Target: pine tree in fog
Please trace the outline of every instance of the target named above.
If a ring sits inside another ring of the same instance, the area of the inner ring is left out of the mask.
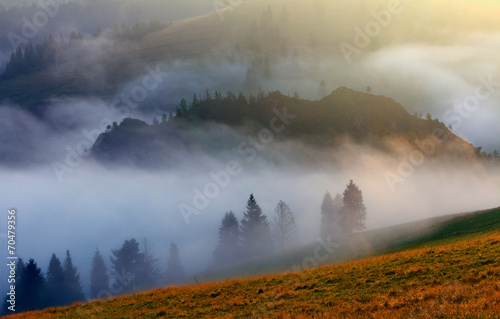
[[[269,223],[268,223],[266,215],[264,215],[260,207],[257,203],[252,193],[247,203],[247,209],[244,213],[244,217],[241,223],[241,235],[243,250],[243,252],[247,258],[268,253],[272,251],[272,241]]]
[[[65,277],[62,265],[60,261],[54,253],[53,253],[50,260],[46,276],[47,278],[47,298],[48,296],[50,306],[54,306],[55,307],[65,305],[66,289],[66,284]]]
[[[109,278],[107,272],[107,268],[105,264],[104,260],[100,253],[98,249],[96,249],[92,262],[90,274],[90,298],[95,299],[100,299],[102,296],[99,295],[100,292],[109,291]]]
[[[293,213],[288,205],[284,201],[280,201],[275,208],[275,212],[273,226],[273,238],[278,250],[282,251],[296,246],[298,243],[298,234],[296,224],[293,215]]]
[[[21,277],[18,285],[16,285],[16,312],[35,310],[44,308],[48,305],[46,296],[47,292],[46,282],[41,269],[37,265],[34,259],[29,259],[28,263],[24,265]]]
[[[143,257],[139,250],[139,243],[133,238],[129,240],[125,240],[120,249],[116,250],[112,250],[112,255],[110,258],[112,266],[112,275],[115,280],[113,284],[113,289],[118,289],[124,292],[133,292],[140,284],[138,281],[138,273],[142,263]]]
[[[173,241],[170,246],[166,274],[166,280],[167,284],[172,284],[181,280],[186,277],[185,275],[180,258],[179,250],[176,244]]]
[[[214,257],[215,263],[219,265],[235,261],[239,259],[241,253],[240,238],[240,230],[239,223],[236,217],[232,211],[226,213],[223,219],[219,228],[219,241],[215,249],[214,253]]]
[[[148,239],[145,237],[142,243],[142,248],[141,252],[142,258],[141,262],[138,267],[137,276],[137,281],[139,285],[138,289],[145,290],[150,289],[156,287],[160,279],[159,271],[156,265],[158,260],[150,251],[151,248]]]
[[[343,204],[340,194],[336,195],[334,200],[328,191],[324,196],[323,201],[321,207],[321,217],[320,236],[325,240],[329,238],[334,238],[340,234],[340,217],[339,213],[341,208]]]
[[[341,228],[344,233],[351,233],[355,231],[364,229],[364,223],[366,219],[366,208],[363,202],[363,198],[361,190],[351,180],[343,194],[343,206],[340,211],[340,220]]]
[[[65,279],[66,290],[65,293],[66,299],[65,304],[71,304],[76,301],[83,301],[84,297],[80,280],[80,276],[78,272],[77,267],[73,265],[72,258],[68,249],[66,252],[66,258],[64,262],[63,271]]]

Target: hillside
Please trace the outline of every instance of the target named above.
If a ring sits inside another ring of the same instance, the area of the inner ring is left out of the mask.
[[[498,232],[500,209],[458,217],[435,229],[427,239],[421,238],[420,245],[431,246],[384,255],[333,266],[327,266],[295,273],[289,273],[250,279],[242,279],[184,287],[171,287],[128,296],[58,309],[53,308],[42,311],[17,315],[11,318],[78,318],[82,317],[103,318],[178,318],[182,317],[221,318],[232,318],[254,316],[268,318],[409,318],[497,318],[500,310],[500,267],[497,262],[500,237]],[[462,226],[466,223],[470,225],[467,229]]]
[[[327,254],[328,258],[319,263],[323,265],[338,263],[393,252],[430,246],[434,246],[452,243],[490,233],[500,229],[500,209],[483,211],[438,217],[359,233],[332,240],[333,244],[338,244],[334,254]],[[325,247],[319,241],[315,243],[303,246],[271,256],[264,256],[227,265],[205,271],[196,275],[197,281],[202,282],[221,281],[226,279],[245,278],[261,275],[288,272],[303,266],[301,262],[314,253],[318,246]],[[184,284],[192,284],[194,279],[190,278]]]
[[[161,30],[149,34],[139,41],[125,42],[103,37],[93,39],[95,31],[85,34],[86,42],[82,50],[86,54],[67,63],[15,79],[0,81],[0,101],[7,100],[30,108],[30,110],[43,108],[44,104],[39,102],[54,96],[95,96],[108,97],[144,73],[144,66],[165,63],[168,68],[176,69],[174,65],[168,64],[179,60],[197,63],[220,63],[227,67],[242,64],[244,70],[254,64],[258,65],[266,54],[275,65],[293,58],[307,58],[312,53],[332,59],[344,59],[341,43],[351,44],[355,36],[354,29],[374,19],[370,12],[387,9],[386,1],[361,2],[344,0],[327,2],[318,0],[312,5],[303,0],[269,2],[264,0],[252,0],[233,5],[215,2],[217,10],[196,17],[178,21]],[[447,0],[435,1],[420,1],[406,0],[401,2],[402,12],[391,17],[390,24],[367,47],[371,53],[391,46],[410,43],[447,45],[467,34],[497,31],[500,27],[497,19],[498,9],[495,5],[480,4],[469,1],[457,1],[451,5]],[[107,27],[107,25],[92,25],[94,29]],[[172,7],[162,7],[162,11],[169,12]],[[194,12],[208,12],[205,7]],[[241,83],[246,78],[242,70]],[[175,8],[178,2],[169,5]],[[216,88],[218,83],[213,83],[212,88]],[[30,94],[25,94],[25,90],[30,90]]]
[[[441,157],[468,162],[477,158],[474,147],[449,131],[444,124],[436,119],[422,119],[410,114],[399,104],[390,98],[368,94],[341,87],[328,96],[318,101],[311,101],[285,96],[278,92],[253,96],[247,101],[246,97],[230,95],[224,97],[206,98],[196,102],[182,113],[166,122],[158,125],[150,125],[138,120],[126,119],[119,126],[101,135],[92,149],[93,156],[102,161],[119,161],[141,165],[163,166],[176,164],[179,152],[187,153],[197,150],[210,154],[237,149],[249,134],[255,135],[263,130],[271,131],[273,124],[279,128],[272,137],[273,141],[294,142],[292,149],[298,145],[319,149],[340,147],[348,142],[358,145],[366,145],[393,155],[403,154],[416,148],[426,152],[424,140],[431,141],[434,145],[435,151],[428,155],[432,157]],[[318,160],[313,153],[295,152],[293,158],[299,162]],[[281,120],[277,125],[275,120]]]

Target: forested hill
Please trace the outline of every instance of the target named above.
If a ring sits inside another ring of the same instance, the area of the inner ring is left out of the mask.
[[[181,152],[191,152],[195,150],[210,154],[222,151],[232,151],[253,136],[257,143],[280,142],[298,142],[302,145],[322,149],[328,147],[337,147],[349,141],[361,145],[367,145],[389,153],[402,151],[409,147],[432,153],[427,156],[445,156],[467,160],[477,159],[478,155],[473,145],[454,135],[443,123],[428,116],[424,119],[417,115],[411,115],[399,104],[387,97],[374,95],[340,87],[330,95],[318,101],[310,101],[283,95],[279,92],[266,93],[260,92],[258,96],[228,93],[224,96],[217,92],[213,95],[208,91],[201,97],[194,96],[191,102],[182,100],[175,114],[154,120],[152,126],[140,120],[127,118],[119,125],[110,126],[98,139],[92,149],[93,156],[100,160],[120,161],[134,164],[159,166],[175,163]]]

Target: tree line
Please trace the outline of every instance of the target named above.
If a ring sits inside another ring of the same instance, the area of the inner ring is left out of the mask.
[[[157,257],[152,254],[147,239],[143,239],[142,246],[136,239],[132,238],[124,241],[120,248],[111,250],[109,269],[99,250],[95,250],[92,260],[90,272],[90,299],[100,299],[134,293],[176,283],[186,278],[178,247],[174,242],[170,243],[168,260],[164,271],[160,270]],[[280,200],[275,207],[272,221],[270,222],[252,193],[247,202],[241,222],[232,211],[226,212],[221,222],[218,232],[218,242],[213,252],[215,266],[221,265],[293,248],[299,245],[298,231],[293,212],[289,205]],[[16,289],[16,312],[20,312],[67,305],[80,301],[85,301],[78,269],[73,263],[70,252],[68,249],[63,263],[53,252],[45,274],[32,257],[26,264],[20,257],[16,265],[15,285]],[[364,229],[364,223],[366,219],[366,211],[361,190],[351,180],[342,195],[338,194],[333,198],[328,192],[324,195],[321,207],[321,223],[319,233],[322,238],[329,239]],[[11,314],[6,296],[2,308],[3,314]]]
[[[179,250],[176,244],[172,242],[169,249],[169,255],[165,272],[161,272],[158,266],[158,259],[150,252],[147,239],[144,239],[142,247],[139,247],[139,242],[133,238],[125,241],[119,249],[112,250],[110,258],[111,266],[110,273],[99,250],[95,251],[92,261],[90,272],[90,291],[89,298],[94,299],[101,299],[155,288],[161,285],[173,284],[186,277],[180,258]],[[19,258],[16,264],[15,286],[16,290],[16,313],[21,312],[68,305],[80,301],[85,301],[85,296],[83,292],[78,269],[73,263],[69,249],[63,262],[53,253],[51,257],[45,274],[32,257],[26,264],[23,259]],[[5,296],[2,308],[2,315],[13,314],[8,308],[10,304]]]
[[[240,222],[232,211],[226,212],[221,222],[218,233],[218,243],[213,253],[216,266],[274,252],[289,249],[297,246],[299,242],[298,237],[297,227],[292,209],[283,201],[279,201],[274,210],[274,221],[270,223],[252,193],[247,202],[246,209]],[[364,204],[362,192],[351,179],[342,195],[338,194],[333,199],[328,191],[324,196],[321,206],[321,213],[320,236],[325,239],[333,239],[340,236],[364,229],[366,217],[366,208]]]
[[[52,34],[45,38],[42,44],[34,45],[30,42],[23,46],[19,45],[15,51],[11,54],[10,59],[6,66],[5,71],[0,75],[0,79],[10,79],[20,75],[27,74],[61,64],[82,57],[81,50],[82,42],[84,38],[81,33],[72,32],[67,42],[61,33],[57,41]],[[97,33],[92,37],[96,38],[103,35],[117,41],[137,41],[147,34],[164,28],[166,25],[161,23],[157,20],[153,20],[148,23],[142,23],[136,22],[135,26],[129,27],[124,24],[116,25],[103,31],[100,28]]]

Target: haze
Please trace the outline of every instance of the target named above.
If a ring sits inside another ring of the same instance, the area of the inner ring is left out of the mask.
[[[53,162],[64,163],[69,149],[75,149],[79,142],[88,140],[83,131],[101,130],[102,123],[120,122],[128,116],[150,122],[166,113],[174,112],[181,98],[191,100],[193,93],[201,94],[205,89],[248,93],[247,70],[265,55],[247,50],[241,45],[242,53],[235,53],[235,43],[244,38],[253,20],[259,21],[269,2],[276,20],[280,19],[286,4],[289,24],[280,31],[288,36],[288,52],[285,56],[273,55],[270,77],[258,76],[258,83],[265,92],[278,90],[291,96],[296,92],[304,99],[321,100],[320,81],[325,81],[327,94],[342,85],[364,92],[370,86],[372,94],[390,96],[412,113],[420,111],[453,126],[452,132],[485,151],[500,150],[500,78],[498,54],[500,47],[499,5],[490,1],[401,1],[401,13],[391,15],[391,22],[371,39],[372,44],[347,58],[340,48],[341,43],[354,44],[356,26],[361,28],[374,19],[369,12],[388,9],[385,1],[332,1],[248,1],[225,9],[222,21],[210,2],[151,1],[143,2],[128,0],[111,4],[122,9],[121,14],[111,16],[108,25],[71,25],[56,16],[49,28],[40,32],[39,44],[44,34],[61,31],[66,39],[72,29],[84,33],[85,79],[95,86],[110,86],[106,94],[52,96],[44,102],[44,115],[33,114],[22,105],[8,100],[0,101],[0,202],[3,210],[18,209],[18,255],[26,259],[33,257],[45,271],[52,251],[60,257],[69,248],[87,293],[90,263],[95,248],[99,248],[109,266],[109,250],[119,248],[125,239],[147,237],[160,261],[158,265],[165,268],[169,244],[174,241],[178,244],[186,271],[191,276],[211,266],[219,224],[225,212],[232,209],[240,220],[249,195],[253,193],[270,220],[278,200],[286,201],[295,213],[302,245],[314,241],[319,231],[321,201],[325,192],[341,193],[351,178],[361,188],[367,208],[367,230],[435,216],[499,206],[500,170],[496,167],[444,163],[427,159],[394,188],[387,182],[386,173],[397,172],[406,157],[392,158],[369,146],[347,145],[341,149],[318,151],[301,144],[276,142],[260,153],[256,160],[242,166],[242,172],[204,209],[187,224],[179,209],[179,203],[191,204],[194,188],[201,189],[210,181],[209,173],[223,170],[229,160],[243,160],[236,150],[213,154],[181,153],[179,166],[173,168],[149,169],[124,165],[104,165],[87,156],[60,179],[53,170]],[[132,46],[113,42],[108,33],[93,37],[97,27],[105,28],[122,22],[128,25],[157,18],[165,24],[185,19],[151,34]],[[147,67],[160,69],[168,73],[137,107],[123,115],[110,106],[143,82]],[[110,85],[106,75],[114,59],[124,61],[127,76]],[[314,152],[325,159],[322,164],[298,165],[293,157]],[[159,43],[169,49],[149,56],[138,56],[133,49],[153,46]],[[465,105],[480,85],[489,95],[477,105]],[[243,141],[248,137],[221,125],[220,131]],[[7,62],[12,49],[6,47],[0,53],[1,71]],[[6,217],[0,220],[0,229],[6,229]],[[203,40],[211,37],[217,38],[208,44]],[[70,66],[64,65],[61,74]]]

